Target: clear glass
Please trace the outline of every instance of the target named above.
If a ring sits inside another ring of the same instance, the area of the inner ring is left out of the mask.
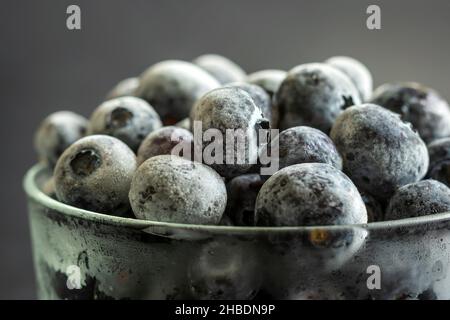
[[[109,216],[78,209],[58,202],[42,193],[39,188],[49,175],[43,166],[38,165],[30,169],[25,178],[24,185],[27,194],[38,295],[42,299],[323,299],[450,299],[449,263],[450,259],[450,213],[401,220],[360,225],[312,227],[242,227],[187,225],[155,222]]]

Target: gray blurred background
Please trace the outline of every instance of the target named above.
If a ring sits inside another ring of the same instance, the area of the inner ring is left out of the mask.
[[[35,299],[33,271],[28,231],[26,203],[21,184],[24,173],[35,161],[32,140],[33,133],[41,120],[49,113],[63,109],[69,109],[87,116],[102,100],[107,91],[122,78],[140,74],[146,67],[160,60],[171,58],[190,60],[203,53],[220,53],[234,60],[249,72],[264,68],[289,69],[298,64],[323,60],[334,55],[351,55],[363,61],[372,71],[376,85],[394,80],[415,80],[436,88],[445,98],[450,98],[450,2],[446,0],[419,1],[311,0],[282,1],[248,0],[192,0],[188,1],[172,0],[149,1],[139,0],[71,0],[0,0],[0,116],[1,172],[0,192],[2,208],[0,216],[0,299]],[[370,32],[366,27],[366,9],[369,4],[379,4],[382,11],[382,30]],[[82,31],[70,31],[66,29],[66,7],[71,4],[80,5],[82,14]]]

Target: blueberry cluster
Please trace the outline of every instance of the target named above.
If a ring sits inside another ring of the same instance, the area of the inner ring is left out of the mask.
[[[209,54],[198,57],[191,62],[172,60],[155,63],[139,76],[126,79],[116,85],[88,119],[68,111],[55,112],[43,121],[35,136],[35,146],[40,159],[54,171],[53,177],[42,187],[45,193],[66,204],[106,214],[172,223],[252,226],[301,226],[355,224],[413,217],[450,211],[450,106],[436,91],[417,83],[388,83],[374,90],[371,73],[361,62],[349,57],[333,57],[322,63],[310,63],[297,66],[288,71],[269,69],[247,74],[237,64],[222,56]],[[203,257],[189,275],[193,292],[200,296],[219,296],[230,290],[242,298],[253,295],[246,282],[239,280],[240,286],[228,288],[227,265],[217,265],[219,271],[205,278],[196,274],[216,262]],[[231,162],[216,162],[200,161],[194,151],[207,152],[211,142],[220,143],[225,156],[232,150]],[[271,176],[261,175],[261,169],[268,166],[260,161],[261,154],[273,155],[279,169]],[[239,149],[225,137],[230,130],[241,130],[247,138],[244,149]],[[266,144],[260,143],[259,129],[280,129],[279,134],[272,135]],[[196,145],[195,123],[201,123],[201,135],[215,133]],[[234,265],[246,267],[243,256],[236,253]],[[232,248],[213,247],[216,251],[233,252]],[[218,283],[215,277],[224,278],[223,283]],[[222,142],[215,134],[222,134]]]

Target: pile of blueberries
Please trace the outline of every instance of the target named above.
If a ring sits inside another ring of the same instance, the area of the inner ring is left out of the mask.
[[[35,135],[35,146],[40,158],[54,173],[43,187],[44,192],[64,203],[87,210],[111,215],[174,223],[245,226],[297,226],[355,224],[422,216],[450,211],[450,106],[436,91],[420,84],[411,82],[385,84],[373,91],[371,72],[360,62],[350,57],[333,57],[322,63],[310,63],[297,66],[287,72],[280,70],[264,70],[247,75],[237,64],[222,56],[209,54],[201,56],[190,62],[171,60],[156,63],[138,77],[126,79],[118,83],[88,119],[68,111],[55,112],[43,121]],[[270,145],[258,144],[257,139],[250,139],[245,151],[245,163],[209,164],[193,161],[192,154],[171,156],[173,148],[181,144],[193,144],[193,121],[202,122],[202,130],[215,129],[223,133],[230,129],[242,129],[251,137],[258,129],[278,128],[280,133],[271,137],[270,146],[278,148],[279,170],[270,176],[260,175],[261,164],[250,162]]]

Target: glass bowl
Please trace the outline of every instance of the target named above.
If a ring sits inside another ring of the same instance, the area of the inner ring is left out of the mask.
[[[191,225],[146,221],[112,216],[91,212],[63,204],[44,194],[40,189],[50,175],[48,170],[39,164],[29,170],[24,180],[24,186],[28,199],[30,227],[38,294],[39,299],[252,299],[256,300],[277,299],[450,299],[450,213],[437,214],[417,218],[357,225],[298,227],[246,227]]]

